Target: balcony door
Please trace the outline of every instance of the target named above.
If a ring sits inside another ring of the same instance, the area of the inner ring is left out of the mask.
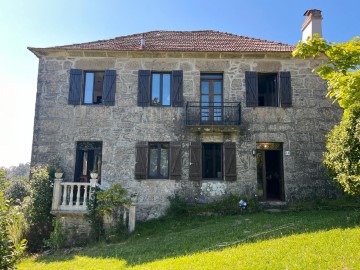
[[[201,122],[210,122],[208,123],[218,122],[222,121],[223,115],[222,109],[223,89],[223,74],[201,74],[200,78],[201,80]]]

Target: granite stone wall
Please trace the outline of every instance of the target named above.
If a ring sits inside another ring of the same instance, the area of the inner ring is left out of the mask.
[[[256,160],[252,152],[258,142],[282,142],[284,151],[289,151],[291,155],[283,155],[285,201],[318,196],[329,196],[331,190],[326,173],[321,162],[325,144],[325,136],[340,119],[341,110],[326,97],[326,83],[311,71],[322,60],[305,60],[293,59],[289,53],[270,54],[168,53],[131,53],[113,54],[109,52],[102,55],[87,56],[83,54],[48,56],[40,57],[32,158],[32,164],[45,163],[56,156],[60,157],[62,164],[65,169],[65,181],[74,181],[74,172],[77,141],[102,141],[102,186],[107,187],[113,183],[119,182],[127,189],[137,194],[137,219],[147,219],[159,217],[164,213],[169,203],[168,196],[178,193],[191,201],[206,199],[216,199],[231,193],[242,195],[256,192],[257,186]],[[185,107],[137,107],[138,69],[147,69],[157,71],[183,70],[183,95],[185,101],[200,101],[200,73],[213,72],[223,73],[223,101],[240,102],[242,107],[242,121],[239,132],[233,132],[202,134],[190,131],[185,125]],[[231,141],[236,143],[237,181],[189,181],[189,145],[190,141],[217,142]],[[139,141],[182,142],[182,180],[134,180],[135,156],[135,144]],[[115,69],[117,73],[115,106],[89,105],[68,105],[69,73],[71,68],[80,68],[86,70],[98,70]],[[245,107],[245,71],[271,72],[290,71],[292,88],[292,106],[288,108],[268,107]]]

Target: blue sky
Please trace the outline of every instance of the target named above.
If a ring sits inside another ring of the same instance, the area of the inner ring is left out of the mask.
[[[307,9],[321,9],[323,16],[323,36],[328,40],[338,42],[346,41],[359,34],[359,24],[360,0],[297,0],[225,0],[219,1],[209,0],[205,1],[199,0],[99,0],[2,0],[0,4],[0,92],[2,97],[0,101],[0,166],[11,166],[30,161],[35,103],[36,91],[38,60],[26,47],[44,47],[92,41],[154,30],[215,30],[291,44],[295,44],[302,38],[300,29],[305,17],[303,15]]]

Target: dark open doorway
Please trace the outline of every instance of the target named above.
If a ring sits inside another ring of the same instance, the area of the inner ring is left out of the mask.
[[[284,200],[283,168],[282,157],[282,143],[257,143],[256,157],[257,169],[258,193],[260,199],[265,200]]]

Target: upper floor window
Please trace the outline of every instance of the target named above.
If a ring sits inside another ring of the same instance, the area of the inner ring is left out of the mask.
[[[104,73],[103,71],[91,72],[85,71],[85,77],[84,90],[83,96],[84,104],[101,104],[102,102],[102,95],[103,85]]]
[[[292,102],[291,81],[290,72],[270,73],[260,73],[247,71],[245,74],[246,84],[246,105],[249,107],[265,106],[268,107],[287,107],[291,106]]]
[[[116,70],[96,71],[84,71],[80,69],[70,69],[70,75],[69,94],[68,103],[73,105],[86,104],[92,104],[115,105],[116,80]]]
[[[171,74],[169,73],[152,73],[151,80],[151,105],[156,106],[170,106],[171,88]]]
[[[139,70],[138,75],[138,106],[175,106],[181,107],[183,104],[183,74],[182,70],[175,70],[171,72],[153,72],[149,70]]]

